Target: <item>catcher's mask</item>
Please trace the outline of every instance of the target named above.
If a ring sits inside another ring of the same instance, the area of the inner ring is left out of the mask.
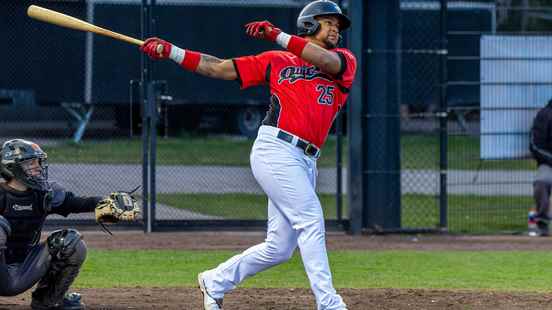
[[[15,179],[30,188],[37,190],[46,192],[50,190],[48,179],[48,175],[47,154],[35,143],[21,139],[14,139],[5,142],[0,151],[0,175],[6,180]]]
[[[319,0],[310,3],[305,6],[300,13],[297,19],[297,34],[300,36],[314,35],[320,28],[320,23],[316,19],[316,17],[325,16],[336,16],[339,20],[340,33],[345,30],[351,25],[350,19],[345,15],[337,4],[328,0]]]

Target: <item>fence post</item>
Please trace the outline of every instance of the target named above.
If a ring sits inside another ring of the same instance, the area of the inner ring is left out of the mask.
[[[448,74],[447,70],[448,48],[448,42],[447,37],[448,33],[447,12],[448,8],[447,4],[448,0],[440,0],[440,33],[439,56],[440,60],[439,64],[440,68],[439,73],[439,111],[440,109],[439,117],[440,153],[439,162],[440,170],[439,177],[440,181],[439,204],[440,215],[439,220],[439,228],[442,230],[446,230],[448,226],[447,172],[448,168],[447,151],[448,146],[447,107],[447,92]]]
[[[143,53],[141,56],[141,91],[142,121],[142,197],[144,228],[144,233],[151,233],[152,229],[150,216],[151,210],[149,202],[149,194],[150,190],[149,177],[149,140],[151,121],[150,94],[149,90],[150,84],[150,70],[151,64],[148,58]],[[151,23],[150,14],[150,6],[148,0],[142,0],[141,11],[141,24],[142,38],[146,38],[150,36]]]
[[[365,140],[363,144],[364,149],[362,161],[366,163],[363,167],[363,191],[365,198],[364,220],[363,224],[365,228],[376,231],[395,230],[401,228],[400,137],[400,100],[399,96],[400,84],[400,21],[400,0],[375,0],[370,2],[367,17],[367,23],[366,40],[369,51],[366,61],[366,111],[363,119],[366,123],[363,128]]]
[[[349,39],[350,48],[357,59],[357,73],[351,91],[351,96],[349,100],[347,115],[347,134],[349,138],[347,174],[347,194],[349,209],[350,229],[350,233],[357,235],[361,233],[362,229],[362,218],[364,199],[363,200],[362,171],[363,167],[362,158],[362,126],[363,104],[365,89],[363,81],[366,71],[363,61],[365,50],[363,42],[363,33],[364,25],[363,16],[364,14],[363,1],[351,1],[349,9],[350,15],[352,21]]]

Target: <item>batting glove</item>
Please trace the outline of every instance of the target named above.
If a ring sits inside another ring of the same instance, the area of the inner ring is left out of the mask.
[[[153,59],[166,59],[170,57],[171,50],[173,45],[168,42],[156,37],[151,37],[153,38],[148,38],[140,48],[140,50],[146,54]]]
[[[282,31],[269,22],[265,20],[266,21],[262,21],[252,22],[245,25],[246,30],[246,34],[255,38],[267,40],[272,42],[276,42],[276,38]]]

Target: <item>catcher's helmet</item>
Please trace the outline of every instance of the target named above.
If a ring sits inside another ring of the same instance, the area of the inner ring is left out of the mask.
[[[300,13],[297,19],[297,34],[300,36],[313,35],[319,30],[320,24],[315,18],[321,16],[336,16],[339,20],[340,31],[347,29],[351,23],[348,17],[343,14],[339,6],[334,2],[327,0],[317,0],[306,5]]]
[[[6,180],[16,179],[28,187],[37,190],[44,191],[48,191],[50,188],[48,181],[48,175],[47,154],[35,143],[21,139],[13,139],[5,142],[0,150],[0,175]],[[41,169],[36,169],[34,174],[31,165],[33,159],[37,159]]]

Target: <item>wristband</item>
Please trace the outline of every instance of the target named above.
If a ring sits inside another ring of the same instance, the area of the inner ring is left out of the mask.
[[[290,35],[286,33],[282,32],[276,37],[276,43],[283,47],[292,53],[300,57],[301,57],[303,51],[305,47],[308,42],[307,40],[301,37],[294,35]]]
[[[193,51],[189,50],[186,50],[185,56],[183,61],[180,64],[183,68],[190,71],[195,72],[200,62],[201,58],[201,54],[198,52]]]
[[[291,36],[288,34],[284,32],[281,32],[276,38],[276,43],[283,47],[283,48],[287,49]]]
[[[193,72],[196,71],[201,59],[201,53],[189,50],[185,50],[177,47],[173,45],[170,53],[169,58],[177,63],[185,69]]]
[[[301,37],[293,35],[290,39],[287,48],[290,52],[300,57],[301,57],[303,51],[308,42],[307,40]]]

